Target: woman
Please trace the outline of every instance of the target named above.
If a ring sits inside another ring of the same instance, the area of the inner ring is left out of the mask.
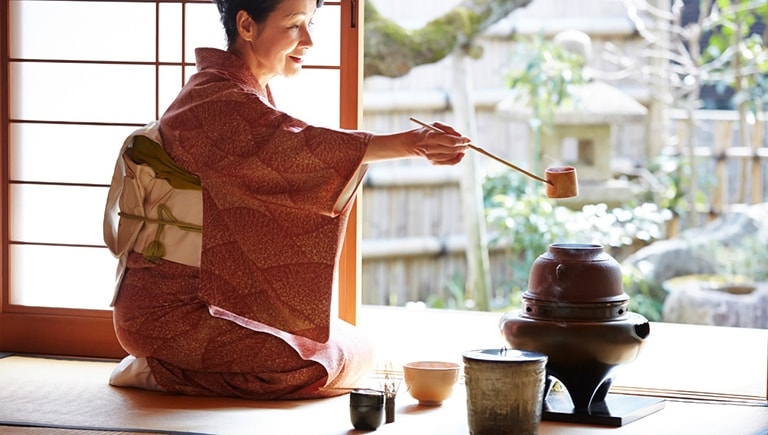
[[[115,331],[122,346],[130,353],[115,369],[109,383],[193,395],[220,395],[259,399],[298,399],[338,395],[359,383],[372,369],[372,347],[350,325],[330,319],[331,296],[336,287],[337,266],[351,201],[369,163],[391,159],[419,157],[441,166],[460,163],[470,140],[447,125],[437,124],[447,135],[418,128],[387,135],[313,127],[276,109],[268,85],[272,77],[297,75],[312,41],[310,30],[314,13],[323,0],[216,0],[228,41],[228,50],[196,49],[197,72],[158,122],[129,136],[117,166],[105,217],[105,240],[123,266],[114,305]]]

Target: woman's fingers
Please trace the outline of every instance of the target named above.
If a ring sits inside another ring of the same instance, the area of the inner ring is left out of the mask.
[[[448,156],[438,156],[433,159],[429,159],[430,163],[434,165],[455,165],[459,163],[464,159],[465,153],[461,153]]]
[[[462,134],[458,132],[455,128],[450,125],[439,122],[434,122],[434,127],[450,135],[457,136],[462,136]]]
[[[459,145],[468,144],[471,142],[469,138],[464,136],[450,125],[437,122],[433,124],[439,131],[432,129],[426,128],[427,132],[428,132],[427,137],[441,143],[448,145]]]
[[[464,158],[466,147],[461,146],[451,147],[440,146],[442,147],[429,148],[425,150],[424,157],[434,165],[452,165],[460,162]]]

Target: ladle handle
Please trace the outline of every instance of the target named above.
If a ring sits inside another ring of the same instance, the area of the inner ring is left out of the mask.
[[[536,175],[505,160],[483,149],[472,144],[469,144],[468,147],[497,161],[529,177],[538,181],[552,185],[554,184],[551,181]],[[438,133],[446,134],[443,130],[421,121],[413,117],[408,118],[423,127]]]

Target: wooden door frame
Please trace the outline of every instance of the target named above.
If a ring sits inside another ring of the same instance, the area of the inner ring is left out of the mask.
[[[341,43],[341,65],[349,68],[342,67],[340,77],[340,98],[342,103],[340,107],[340,127],[351,129],[359,129],[362,124],[362,117],[363,47],[363,16],[364,8],[362,0],[348,0],[341,3],[342,28]],[[357,322],[358,309],[361,299],[361,230],[359,224],[361,217],[361,195],[357,196],[353,206],[348,225],[339,268],[339,292],[338,309],[340,318],[353,324]],[[346,23],[344,17],[350,17]]]

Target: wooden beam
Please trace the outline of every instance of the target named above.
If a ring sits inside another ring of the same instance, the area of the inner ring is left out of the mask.
[[[2,351],[29,354],[44,354],[64,356],[98,357],[105,358],[122,358],[127,354],[121,347],[115,335],[111,316],[95,317],[83,317],[48,314],[24,313],[6,313],[0,317],[0,342]]]

